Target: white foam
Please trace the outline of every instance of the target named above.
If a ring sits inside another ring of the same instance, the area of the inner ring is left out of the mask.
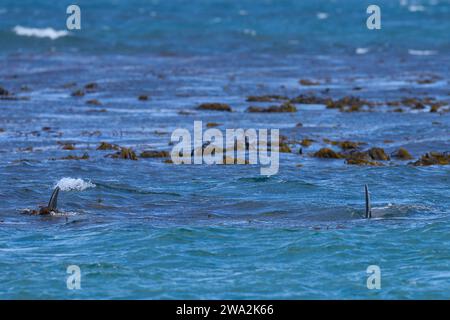
[[[357,48],[355,52],[360,55],[365,54],[369,52],[369,49],[367,48]]]
[[[318,12],[316,15],[316,16],[319,20],[323,20],[328,18],[329,15],[326,13],[322,12]]]
[[[92,188],[96,187],[97,186],[89,181],[86,181],[80,178],[75,179],[70,177],[66,177],[61,179],[60,179],[55,186],[55,188],[58,187],[63,191],[69,191],[73,190],[80,191],[84,191],[85,189]]]
[[[42,38],[50,38],[51,40],[55,40],[61,37],[63,37],[69,35],[69,31],[63,30],[59,31],[52,28],[29,28],[18,25],[13,28],[13,30],[16,34],[20,36],[24,36]]]
[[[408,8],[409,11],[412,12],[420,12],[425,11],[425,7],[421,5],[410,5]]]
[[[409,49],[408,52],[410,55],[425,56],[435,55],[436,53],[436,51],[428,50],[419,50]]]

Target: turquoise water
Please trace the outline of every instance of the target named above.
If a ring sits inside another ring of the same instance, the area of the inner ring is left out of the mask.
[[[65,9],[69,2],[3,0],[0,4],[0,85],[20,99],[0,101],[0,299],[114,299],[348,299],[448,299],[450,292],[450,166],[417,167],[408,164],[429,151],[450,152],[450,113],[408,108],[400,114],[383,103],[409,97],[431,97],[449,103],[450,1],[381,2],[383,30],[374,32],[365,28],[367,2],[361,1],[129,1],[82,1],[82,30],[54,40],[17,35],[13,27],[65,29]],[[95,150],[102,140],[137,150],[171,150],[170,135],[177,128],[193,129],[194,120],[220,123],[219,128],[276,128],[291,141],[292,153],[281,153],[279,174],[263,178],[258,165],[226,166],[188,165],[176,166],[155,158],[134,161],[108,158],[109,151]],[[320,105],[297,104],[295,113],[248,113],[247,95],[281,94],[292,98],[304,93],[337,98],[352,94],[382,104],[366,112],[343,112]],[[346,165],[343,159],[316,159],[311,154],[323,147],[330,147],[323,139],[365,142],[364,148],[381,147],[389,154],[404,146],[415,159],[405,162],[393,158],[379,167]],[[60,192],[59,207],[63,215],[47,217],[21,214],[47,202],[54,186],[64,177],[79,178],[94,185],[79,191]],[[67,266],[78,265],[81,270],[81,290],[67,290]],[[367,266],[378,265],[381,270],[381,290],[367,290]],[[201,102],[219,102],[231,104],[233,113],[195,110]],[[364,220],[364,183],[370,186],[375,218]],[[98,83],[98,89],[76,98],[70,94],[90,82]],[[311,137],[315,142],[300,154],[298,140]],[[298,79],[318,80],[318,86],[299,86]],[[81,156],[87,151],[89,160],[60,160],[69,155]],[[61,143],[73,143],[76,150],[62,150]],[[87,105],[88,99],[98,99],[102,106]],[[138,101],[138,95],[149,94],[150,101]],[[417,82],[422,78],[436,79],[426,85]],[[356,54],[357,47],[367,49],[367,54]],[[317,13],[328,13],[327,19],[318,19]]]

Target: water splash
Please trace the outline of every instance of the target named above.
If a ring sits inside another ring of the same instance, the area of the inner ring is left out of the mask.
[[[55,188],[58,187],[63,191],[70,191],[74,190],[79,191],[83,191],[89,188],[93,188],[97,186],[89,181],[86,181],[80,178],[75,179],[70,177],[66,177],[61,179],[60,179],[55,186]]]

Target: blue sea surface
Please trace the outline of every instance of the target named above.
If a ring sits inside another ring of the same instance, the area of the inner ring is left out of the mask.
[[[428,152],[450,152],[450,0],[376,1],[382,11],[382,30],[367,30],[367,7],[372,1],[262,0],[79,1],[83,27],[56,38],[42,37],[47,27],[53,35],[66,30],[66,9],[73,1],[25,0],[0,0],[0,87],[11,92],[0,104],[0,299],[448,299],[450,295],[450,165],[416,166],[410,164]],[[279,174],[268,177],[260,175],[260,165],[176,165],[165,162],[166,158],[140,158],[136,161],[108,157],[114,150],[96,150],[102,141],[132,148],[139,157],[141,150],[171,151],[170,138],[174,129],[185,128],[193,132],[194,121],[219,124],[218,129],[236,128],[279,129],[293,152],[280,154]],[[338,99],[349,95],[375,102],[375,107],[347,113],[318,104],[296,104],[297,113],[247,113],[248,106],[270,106],[279,102],[249,103],[247,97],[269,94],[295,97],[301,94]],[[340,151],[328,141],[361,141],[363,150],[377,146],[391,154],[404,147],[414,159],[403,161],[392,157],[381,166],[347,165],[344,159],[318,159],[312,155],[324,146]],[[64,178],[82,179],[81,190],[61,191],[58,203],[62,214],[51,216],[28,215],[21,213],[46,204],[55,185]],[[431,97],[443,103],[438,112],[430,112],[429,106],[398,110],[386,103],[414,97],[423,99]],[[381,290],[368,290],[366,268],[372,264],[381,268]],[[81,268],[81,290],[69,290],[66,281],[70,264]],[[205,102],[228,103],[234,112],[204,111],[195,108]],[[364,219],[364,184],[370,185],[374,218]],[[81,156],[86,153],[90,156],[84,160],[62,160],[69,156]],[[318,82],[314,86],[299,85],[300,78]],[[308,148],[299,144],[305,137],[314,141]],[[82,89],[89,83],[97,84],[95,91]],[[72,95],[78,90],[86,90],[82,98]],[[73,143],[75,150],[65,150],[62,146]],[[149,95],[149,101],[138,100],[139,95]]]

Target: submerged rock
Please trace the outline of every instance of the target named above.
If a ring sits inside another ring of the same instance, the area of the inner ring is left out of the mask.
[[[391,154],[392,156],[392,157],[396,158],[400,160],[408,160],[413,159],[413,158],[409,152],[405,149],[403,148],[399,148],[397,151]]]
[[[420,159],[415,162],[412,163],[413,165],[418,166],[443,165],[449,165],[450,163],[450,153],[446,152],[445,153],[433,152],[429,152],[421,157]]]
[[[262,107],[250,106],[247,110],[247,112],[258,113],[278,113],[293,112],[297,112],[297,111],[296,107],[291,103],[287,102],[279,106],[271,106],[266,108]]]
[[[230,112],[232,111],[231,107],[227,104],[221,103],[202,103],[204,104],[200,104],[197,108],[199,110],[206,110],[223,111]]]

